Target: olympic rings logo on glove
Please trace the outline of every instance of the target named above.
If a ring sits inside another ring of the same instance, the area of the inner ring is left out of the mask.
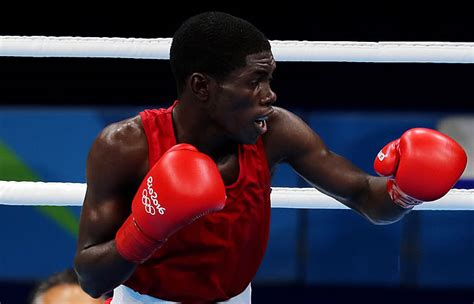
[[[153,178],[151,175],[147,180],[147,189],[143,189],[142,194],[142,203],[145,207],[145,211],[149,214],[151,215],[155,215],[157,209],[160,216],[164,214],[166,209],[159,204],[157,197],[157,193],[154,191],[153,186]]]

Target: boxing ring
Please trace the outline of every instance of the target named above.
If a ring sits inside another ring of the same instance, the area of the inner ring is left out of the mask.
[[[276,61],[299,62],[357,62],[380,63],[434,63],[465,64],[474,63],[474,43],[424,42],[385,42],[271,41],[273,51]],[[80,37],[12,36],[0,36],[0,57],[79,58],[110,58],[168,60],[171,38],[149,39]],[[400,272],[400,279],[391,277],[382,282],[388,284],[393,281],[404,282],[404,270],[418,267],[408,263],[419,258],[411,256],[412,252],[401,252],[422,239],[421,233],[415,230],[420,229],[420,222],[440,215],[442,211],[448,211],[448,218],[471,218],[474,210],[474,190],[466,189],[451,189],[447,195],[437,201],[424,203],[414,208],[415,212],[403,223],[403,227],[397,224],[389,225],[392,232],[385,231],[388,240],[377,246],[382,247],[390,243],[395,244],[385,251],[374,247],[375,254],[379,252],[392,272]],[[6,181],[0,181],[0,207],[21,210],[34,206],[63,206],[82,207],[87,185],[83,183],[55,182]],[[309,209],[319,209],[319,219],[332,216],[337,213],[338,218],[343,220],[333,226],[345,222],[352,226],[348,229],[352,234],[353,223],[350,212],[339,212],[339,210],[350,210],[346,206],[313,188],[289,188],[273,187],[271,195],[272,209],[290,208],[294,210],[275,210],[285,214],[285,224],[293,220],[302,221],[308,226]],[[306,276],[306,282],[333,282],[331,276],[314,276],[308,280],[307,273],[311,263],[296,261],[294,266],[296,275],[296,282]],[[324,239],[324,246],[329,249],[318,256],[320,262],[335,257],[339,264],[345,265],[337,254],[325,252],[334,252],[337,247]],[[311,237],[297,229],[294,241],[286,244],[296,252],[301,253],[302,239]],[[380,233],[379,226],[370,225],[373,230],[370,238],[377,239]],[[341,273],[340,269],[325,269],[318,266],[320,273]],[[401,242],[397,236],[405,234],[409,229],[412,237]],[[360,220],[361,224],[354,229],[365,230],[366,221]],[[366,277],[360,281],[366,284],[373,277]],[[404,266],[400,266],[401,261],[408,256]],[[375,268],[381,266],[375,261],[371,261]],[[325,231],[320,234],[328,234],[329,227],[324,227]],[[471,281],[465,280],[466,284],[472,285]],[[348,274],[347,281],[354,277]],[[466,149],[468,154],[472,154],[472,150]]]
[[[364,62],[462,63],[474,63],[474,43],[426,42],[378,42],[282,41],[271,41],[273,53],[277,61],[309,62]],[[168,60],[171,38],[144,39],[132,38],[61,37],[33,36],[1,36],[0,41],[0,56],[11,57],[62,57],[156,59]],[[0,181],[0,205],[81,206],[86,190],[86,184]],[[312,188],[272,188],[272,208],[347,209],[344,205]],[[416,210],[474,210],[474,191],[463,189],[452,189],[446,196],[434,202],[426,203],[416,207]]]

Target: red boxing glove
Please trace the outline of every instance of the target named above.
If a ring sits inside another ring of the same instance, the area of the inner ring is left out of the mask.
[[[389,177],[387,184],[388,193],[393,201],[404,208],[410,208],[423,202],[436,200],[444,196],[454,185],[465,169],[467,161],[467,155],[463,148],[451,138],[437,131],[424,128],[416,128],[406,131],[400,138],[389,143],[379,152],[374,162],[374,169],[379,175]]]
[[[226,198],[225,186],[216,165],[212,159],[203,153],[198,152],[196,148],[188,144],[179,144],[167,151],[146,175],[137,192],[132,202],[132,213],[117,232],[115,240],[117,250],[122,257],[129,261],[141,263],[148,259],[161,245],[168,237],[182,227],[210,212],[220,210],[224,207]]]

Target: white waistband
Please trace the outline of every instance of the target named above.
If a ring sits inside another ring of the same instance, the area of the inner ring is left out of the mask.
[[[179,302],[176,302],[163,300],[146,295],[143,295],[135,291],[124,285],[120,285],[114,289],[114,294],[112,299],[111,304],[175,304]],[[217,303],[236,304],[251,304],[251,285],[249,284],[247,288],[240,294],[226,301]]]

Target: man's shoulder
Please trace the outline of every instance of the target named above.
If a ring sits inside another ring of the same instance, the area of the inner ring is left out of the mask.
[[[140,176],[145,171],[148,166],[148,145],[145,133],[139,116],[135,116],[118,122],[113,123],[105,127],[94,142],[89,153],[87,164],[88,170],[92,172],[103,171],[107,176],[114,175],[117,179],[121,176],[128,176],[135,177],[135,175]]]
[[[138,115],[127,119],[110,124],[103,129],[92,146],[91,153],[99,154],[106,154],[112,158],[116,157],[120,158],[129,157],[135,158],[143,154],[147,156],[148,146],[146,136],[142,123],[141,117]]]
[[[268,131],[263,137],[268,157],[276,162],[284,161],[293,155],[298,154],[306,148],[310,142],[316,143],[320,143],[320,139],[317,135],[308,125],[303,119],[291,111],[281,108],[274,107],[275,109],[274,113],[270,116],[268,123]]]
[[[269,116],[268,123],[268,131],[263,136],[263,141],[270,167],[272,167],[286,158],[286,151],[288,144],[291,139],[293,126],[292,122],[294,119],[295,114],[283,108],[278,107],[274,107],[274,112]]]
[[[98,138],[99,140],[103,140],[106,144],[115,145],[121,145],[138,140],[144,136],[145,136],[144,130],[142,122],[140,115],[136,115],[127,119],[112,123],[108,125],[103,129]]]
[[[287,136],[291,138],[293,129],[298,126],[299,121],[301,120],[297,115],[286,109],[279,107],[273,107],[274,111],[272,115],[270,115],[268,122],[268,127],[269,125],[268,132],[263,136],[269,138],[276,138],[280,140]]]

